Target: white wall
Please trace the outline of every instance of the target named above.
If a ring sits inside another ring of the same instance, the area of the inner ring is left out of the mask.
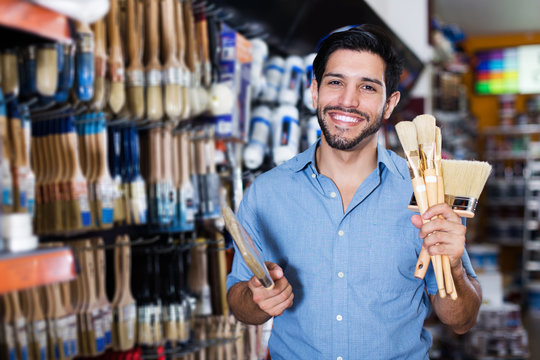
[[[431,90],[431,67],[428,65],[432,58],[433,51],[428,42],[428,0],[364,0],[381,18],[419,58],[426,66],[413,91],[411,96],[418,97],[424,97],[426,100],[426,111],[430,110]]]

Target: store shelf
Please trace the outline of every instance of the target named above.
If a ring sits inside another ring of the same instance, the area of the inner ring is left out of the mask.
[[[19,0],[0,0],[0,25],[10,28],[24,31],[57,41],[64,42],[71,40],[68,21],[67,17],[45,8]]]
[[[527,151],[491,151],[486,153],[486,158],[492,160],[526,160],[539,159],[540,155],[536,154],[537,155],[532,155]]]
[[[524,135],[535,134],[540,133],[540,125],[534,124],[528,124],[524,125],[501,126],[493,127],[488,127],[482,130],[483,135]]]
[[[540,262],[534,261],[527,261],[525,267],[527,271],[540,271]]]
[[[524,244],[527,249],[529,250],[536,251],[540,251],[540,241],[535,241],[527,240]]]
[[[18,253],[0,254],[0,272],[2,279],[0,282],[0,293],[4,293],[33,287],[45,284],[70,280],[75,278],[76,272],[76,267],[74,255],[70,248],[64,247],[60,248],[42,249],[30,252]]]

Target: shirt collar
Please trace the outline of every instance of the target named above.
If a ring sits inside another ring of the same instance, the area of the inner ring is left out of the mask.
[[[320,138],[317,142],[312,145],[305,151],[299,154],[294,158],[296,161],[291,162],[290,167],[293,171],[298,172],[302,170],[311,163],[315,172],[316,171],[315,166],[316,161],[315,158],[316,150],[320,143]],[[390,152],[382,145],[379,143],[377,146],[377,163],[380,170],[381,168],[381,164],[385,166],[389,171],[400,178],[405,179],[405,177],[396,165],[395,160],[390,156]],[[408,176],[408,172],[404,175]]]

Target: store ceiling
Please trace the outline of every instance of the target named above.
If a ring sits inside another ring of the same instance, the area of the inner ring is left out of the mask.
[[[534,0],[433,0],[433,12],[445,23],[455,23],[464,31],[467,36],[486,35],[493,35],[507,33],[540,32],[540,22],[539,18],[540,10],[540,1]]]

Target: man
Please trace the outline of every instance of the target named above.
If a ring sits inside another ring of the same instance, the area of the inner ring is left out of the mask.
[[[413,190],[405,160],[377,144],[377,132],[383,120],[388,119],[400,98],[397,87],[402,68],[389,39],[378,27],[363,25],[349,30],[335,33],[323,40],[314,63],[313,98],[323,135],[319,143],[282,165],[258,177],[247,191],[239,210],[239,218],[265,258],[276,287],[268,291],[252,275],[239,255],[235,255],[232,271],[228,278],[228,298],[231,309],[239,320],[251,324],[260,324],[275,316],[269,347],[272,359],[427,359],[432,340],[428,331],[423,329],[423,322],[433,309],[441,321],[458,333],[464,333],[474,325],[481,300],[481,292],[465,249],[465,228],[456,214],[445,204],[433,206],[425,213],[425,218],[444,217],[422,224],[419,214],[411,216],[407,206]],[[429,270],[425,280],[415,279],[414,268],[422,245],[432,254],[446,254],[450,257],[453,277],[459,297],[456,301],[438,296],[433,271]]]

